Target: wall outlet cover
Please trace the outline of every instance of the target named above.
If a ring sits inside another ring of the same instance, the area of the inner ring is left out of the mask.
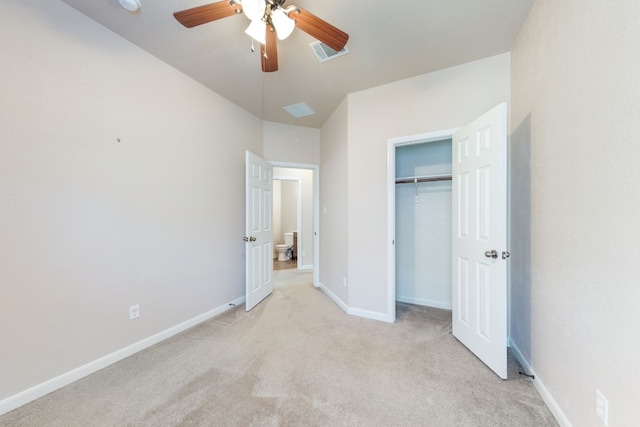
[[[140,309],[138,304],[134,305],[129,308],[129,316],[130,320],[132,320],[137,319],[140,315]]]

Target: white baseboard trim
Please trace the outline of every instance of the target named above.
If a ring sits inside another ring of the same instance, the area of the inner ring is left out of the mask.
[[[302,265],[298,267],[298,270],[313,270],[313,264],[310,264],[306,265]]]
[[[245,297],[242,297],[174,326],[135,343],[58,376],[0,401],[0,415],[4,414],[59,389],[109,366],[145,349],[222,313],[245,302]]]
[[[526,373],[534,376],[533,384],[547,406],[558,423],[562,427],[572,427],[571,423],[555,400],[550,393],[538,375],[536,374],[531,366],[517,346],[510,337],[509,339],[509,346],[511,349],[513,354],[519,362]]]
[[[445,303],[432,300],[423,299],[410,297],[407,297],[396,295],[396,301],[404,303],[414,304],[418,305],[431,307],[448,310],[452,309],[451,303]]]
[[[318,285],[319,288],[335,303],[346,313],[348,313],[348,306],[338,297],[324,285],[323,284],[319,282]]]
[[[393,323],[395,319],[390,319],[387,313],[374,312],[366,310],[353,308],[349,308],[347,312],[348,314],[369,319],[386,322],[389,323]]]
[[[325,286],[321,283],[318,284],[321,290],[330,297],[329,298],[333,301],[346,313],[350,315],[361,317],[374,320],[383,321],[389,323],[393,323],[396,319],[390,319],[387,313],[381,313],[358,309],[352,308],[346,304],[331,291]]]

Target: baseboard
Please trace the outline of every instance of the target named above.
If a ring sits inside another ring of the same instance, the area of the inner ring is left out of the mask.
[[[423,299],[417,298],[407,297],[396,295],[396,301],[404,303],[414,304],[424,306],[432,307],[451,311],[452,307],[451,303],[444,303],[432,300]]]
[[[511,349],[513,354],[527,374],[534,375],[533,384],[547,406],[558,423],[562,427],[572,427],[571,423],[555,400],[550,393],[538,375],[536,375],[533,369],[522,353],[510,337],[509,340],[509,346]]]
[[[369,319],[386,322],[389,323],[393,323],[395,319],[391,319],[387,313],[374,312],[366,310],[359,309],[353,308],[349,308],[347,312],[348,314]]]
[[[228,303],[160,332],[84,365],[0,401],[0,415],[4,414],[50,393],[109,366],[162,341],[216,316],[232,308],[245,302],[245,297],[241,297]]]
[[[313,270],[313,265],[311,264],[309,265],[302,265],[298,267],[298,270]]]
[[[319,281],[318,287],[335,303],[346,313],[348,313],[348,307],[344,302],[325,286],[321,283]]]
[[[319,283],[319,288],[323,290],[324,293],[328,295],[331,300],[333,301],[346,313],[350,315],[366,318],[374,320],[383,321],[389,323],[393,323],[395,319],[390,319],[387,313],[381,313],[358,309],[352,308],[346,304],[331,291],[325,286],[321,283]]]

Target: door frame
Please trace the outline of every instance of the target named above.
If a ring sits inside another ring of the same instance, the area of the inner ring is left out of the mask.
[[[296,191],[297,195],[296,206],[296,230],[298,233],[298,250],[304,240],[301,235],[302,213],[302,185],[301,178],[293,176],[277,175],[279,176],[273,175],[273,181],[291,181],[296,183],[297,187]],[[299,269],[301,265],[300,262],[301,257],[299,255],[296,261],[296,268]],[[276,244],[274,239],[274,251]],[[275,219],[275,216],[272,217]]]
[[[313,252],[313,287],[320,287],[319,273],[320,269],[320,259],[319,254],[320,240],[319,223],[320,225],[319,204],[319,184],[320,180],[319,173],[319,166],[314,164],[296,163],[288,162],[270,161],[273,167],[312,170],[313,172]]]
[[[396,318],[396,254],[395,235],[396,231],[395,227],[396,221],[395,213],[396,207],[396,186],[395,182],[396,178],[396,147],[433,142],[451,138],[458,128],[444,130],[388,139],[387,174],[387,228],[388,232],[387,241],[387,256],[388,264],[387,269],[388,273],[387,282],[387,312],[385,321],[390,322],[394,322]]]

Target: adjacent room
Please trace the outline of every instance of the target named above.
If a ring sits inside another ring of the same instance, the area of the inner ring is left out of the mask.
[[[194,0],[2,0],[0,12],[0,425],[92,424],[211,425],[212,416],[223,425],[515,425],[628,426],[640,424],[640,317],[637,313],[640,228],[634,225],[640,211],[640,144],[640,3],[567,0],[410,1],[391,7],[369,1],[241,0],[210,2]],[[483,239],[483,223],[455,213],[498,194],[503,217],[490,215],[504,231],[498,245],[478,249],[481,260],[501,266],[498,291],[478,279],[478,311],[491,307],[476,329],[481,336],[499,335],[497,369],[456,334],[462,279],[464,275],[455,236],[471,234]],[[273,220],[262,235],[252,234],[248,185],[252,176],[269,184],[269,200]],[[465,187],[456,163],[498,143],[503,145],[499,169],[468,174],[478,179]],[[500,131],[480,126],[470,140],[464,131],[496,110]],[[252,283],[270,283],[249,312]],[[145,401],[116,400],[115,395],[145,395]],[[56,404],[56,414],[83,414],[65,421],[50,412]],[[274,271],[279,246],[285,269]],[[502,188],[488,185],[499,170]],[[263,162],[251,172],[249,155]],[[494,326],[496,298],[502,318]],[[192,371],[174,370],[180,360]]]

